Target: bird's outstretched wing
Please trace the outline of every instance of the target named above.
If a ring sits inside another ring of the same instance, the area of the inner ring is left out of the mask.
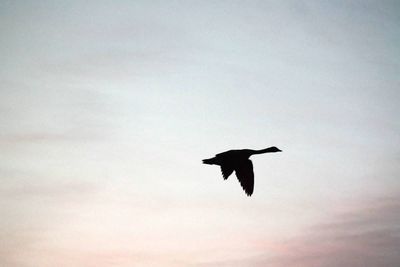
[[[222,166],[221,164],[221,169],[222,175],[225,181],[233,172],[234,170],[233,166],[232,168],[229,164],[223,164]]]
[[[254,188],[254,179],[253,166],[251,160],[246,160],[241,162],[236,166],[235,167],[235,172],[238,179],[242,187],[248,196],[251,196],[253,192]]]

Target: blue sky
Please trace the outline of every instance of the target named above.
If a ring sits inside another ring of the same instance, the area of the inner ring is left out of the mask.
[[[157,1],[36,1],[14,2],[1,1],[0,6],[1,58],[0,117],[0,210],[4,217],[0,223],[0,264],[7,266],[193,266],[314,266],[397,266],[400,260],[396,253],[399,243],[399,157],[400,153],[399,94],[399,4],[395,1]],[[273,145],[282,149],[284,153],[254,156],[255,191],[251,199],[245,195],[234,176],[224,182],[218,168],[200,164],[202,159],[232,148],[264,148]]]

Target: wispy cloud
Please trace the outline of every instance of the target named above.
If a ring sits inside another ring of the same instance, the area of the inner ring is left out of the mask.
[[[65,184],[29,185],[17,186],[11,187],[10,185],[8,189],[0,188],[0,193],[4,198],[8,197],[15,198],[21,198],[21,197],[30,199],[32,197],[50,197],[56,199],[65,197],[86,195],[95,191],[94,185],[82,183],[63,183]]]
[[[333,267],[341,266],[366,267],[384,266],[393,267],[398,266],[400,259],[398,251],[400,244],[400,197],[392,197],[369,202],[350,210],[346,208],[347,212],[336,215],[331,222],[318,224],[308,229],[298,237],[284,241],[271,244],[269,240],[260,246],[265,248],[265,253],[252,257],[236,260],[213,263],[205,263],[198,266],[250,266],[257,267],[261,266],[288,267],[306,266]]]

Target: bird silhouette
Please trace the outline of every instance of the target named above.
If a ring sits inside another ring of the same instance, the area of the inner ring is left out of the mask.
[[[254,177],[253,166],[252,161],[248,158],[253,155],[258,154],[277,152],[281,152],[281,150],[274,146],[265,149],[257,150],[245,149],[235,150],[231,150],[217,154],[212,158],[203,160],[203,164],[215,165],[219,165],[221,168],[222,175],[225,181],[234,171],[243,189],[248,196],[252,195],[254,188]]]

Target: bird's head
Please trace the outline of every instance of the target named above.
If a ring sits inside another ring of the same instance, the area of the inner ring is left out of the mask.
[[[274,146],[269,148],[268,147],[269,152],[281,152],[283,151],[278,148]]]

